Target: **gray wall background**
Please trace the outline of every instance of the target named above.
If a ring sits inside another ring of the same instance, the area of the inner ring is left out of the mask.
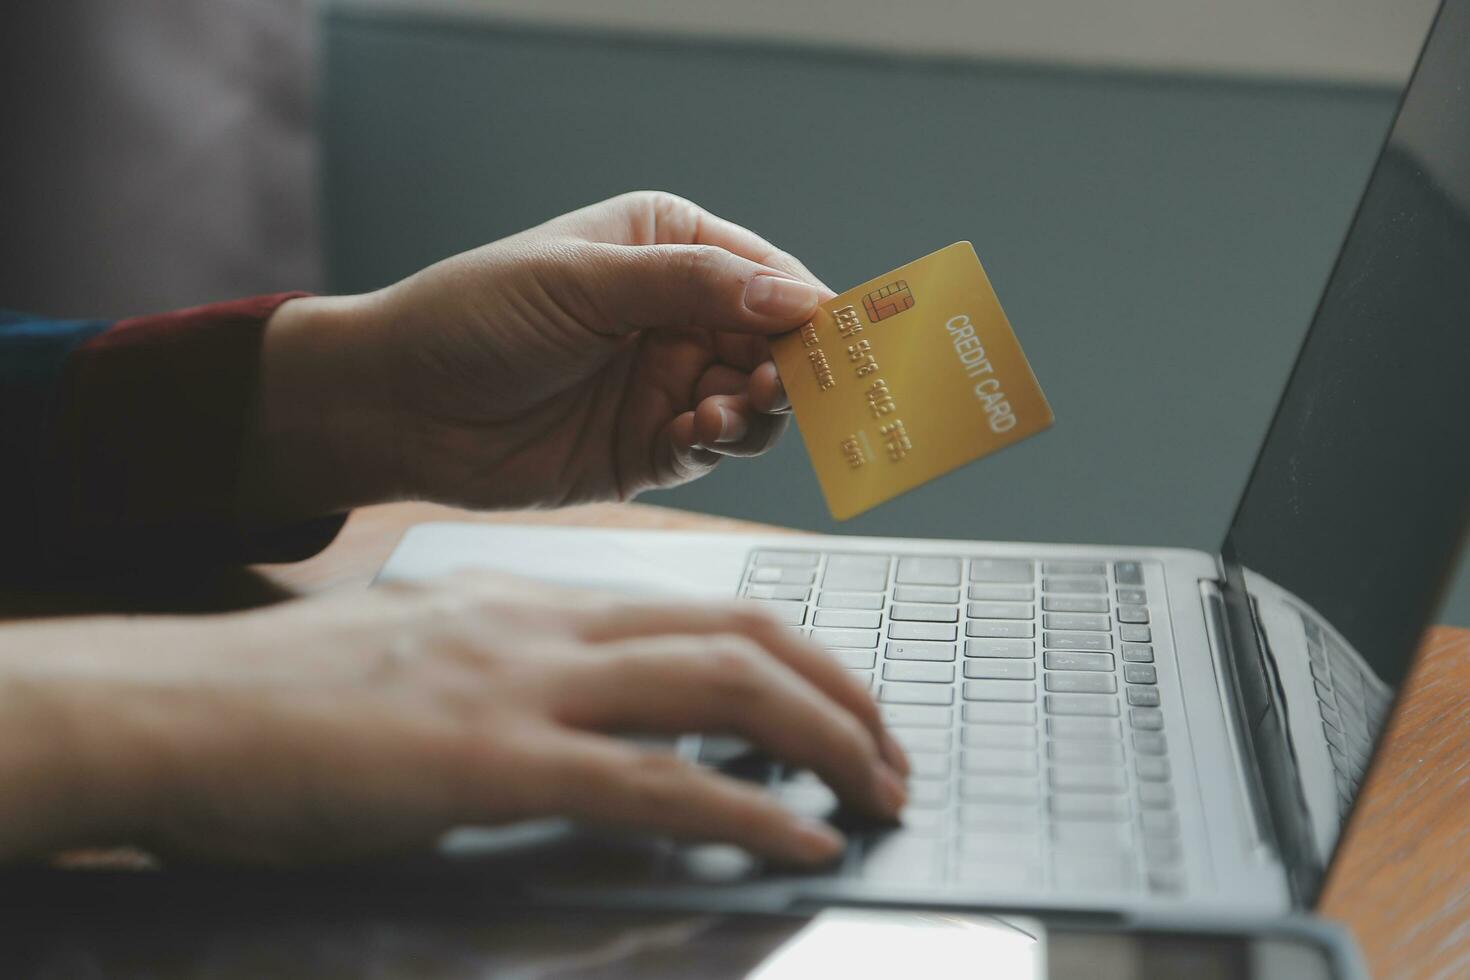
[[[1389,89],[1084,71],[901,58],[802,48],[619,37],[329,8],[324,29],[323,170],[327,278],[334,291],[375,288],[441,257],[625,190],[653,186],[684,194],[782,244],[838,290],[955,240],[972,239],[1056,412],[1054,429],[838,526],[827,514],[800,440],[794,435],[763,459],[728,465],[694,485],[644,498],[665,505],[836,533],[1217,547],[1395,105]],[[832,135],[868,121],[907,138],[853,143]],[[1470,624],[1470,586],[1462,576],[1441,619]],[[892,218],[882,235],[871,232],[873,206]]]

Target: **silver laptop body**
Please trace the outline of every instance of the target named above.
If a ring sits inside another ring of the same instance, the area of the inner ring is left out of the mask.
[[[440,523],[411,529],[383,569],[382,580],[417,580],[482,566],[581,587],[696,599],[747,598],[823,645],[871,688],[916,767],[902,827],[847,827],[852,845],[840,865],[817,874],[792,874],[723,844],[684,845],[545,822],[508,828],[465,828],[447,837],[442,851],[462,861],[480,861],[530,897],[735,910],[861,903],[1055,910],[1165,922],[1202,915],[1263,915],[1312,904],[1420,635],[1460,548],[1470,495],[1470,400],[1459,377],[1470,361],[1470,107],[1451,94],[1470,88],[1470,0],[1446,0],[1351,228],[1220,554],[1174,549],[800,535],[697,534]],[[844,820],[825,786],[728,738],[688,736],[674,750],[764,785],[797,809]]]

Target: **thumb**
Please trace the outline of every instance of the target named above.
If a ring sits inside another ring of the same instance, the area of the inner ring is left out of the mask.
[[[811,318],[818,303],[830,294],[825,289],[787,273],[749,260],[714,245],[666,245],[632,246],[589,244],[579,258],[586,259],[581,271],[578,293],[593,306],[603,327],[616,332],[666,328],[697,328],[759,334],[776,334],[799,326]]]

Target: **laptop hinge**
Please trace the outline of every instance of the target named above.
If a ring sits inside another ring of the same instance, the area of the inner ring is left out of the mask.
[[[1223,706],[1231,750],[1231,762],[1240,785],[1244,787],[1243,816],[1252,835],[1248,845],[1254,849],[1269,849],[1274,855],[1276,848],[1265,800],[1248,733],[1248,725],[1242,708],[1243,700],[1235,671],[1232,667],[1233,655],[1226,620],[1224,601],[1217,581],[1201,579],[1199,583],[1208,641],[1214,652],[1213,660],[1217,684],[1221,690]]]
[[[1302,906],[1319,892],[1323,873],[1302,788],[1295,750],[1289,735],[1284,695],[1276,672],[1269,643],[1260,626],[1255,601],[1242,581],[1234,579],[1227,564],[1222,586],[1213,588],[1214,602],[1206,601],[1207,620],[1220,628],[1234,701],[1233,720],[1243,739],[1248,772],[1247,784],[1260,823],[1283,865],[1294,905]]]

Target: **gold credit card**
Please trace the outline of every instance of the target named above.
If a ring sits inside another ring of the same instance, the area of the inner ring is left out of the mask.
[[[845,520],[943,474],[1050,427],[1054,417],[970,242],[958,242],[821,303],[813,320],[798,330],[771,340],[772,352],[831,513],[836,520]]]

